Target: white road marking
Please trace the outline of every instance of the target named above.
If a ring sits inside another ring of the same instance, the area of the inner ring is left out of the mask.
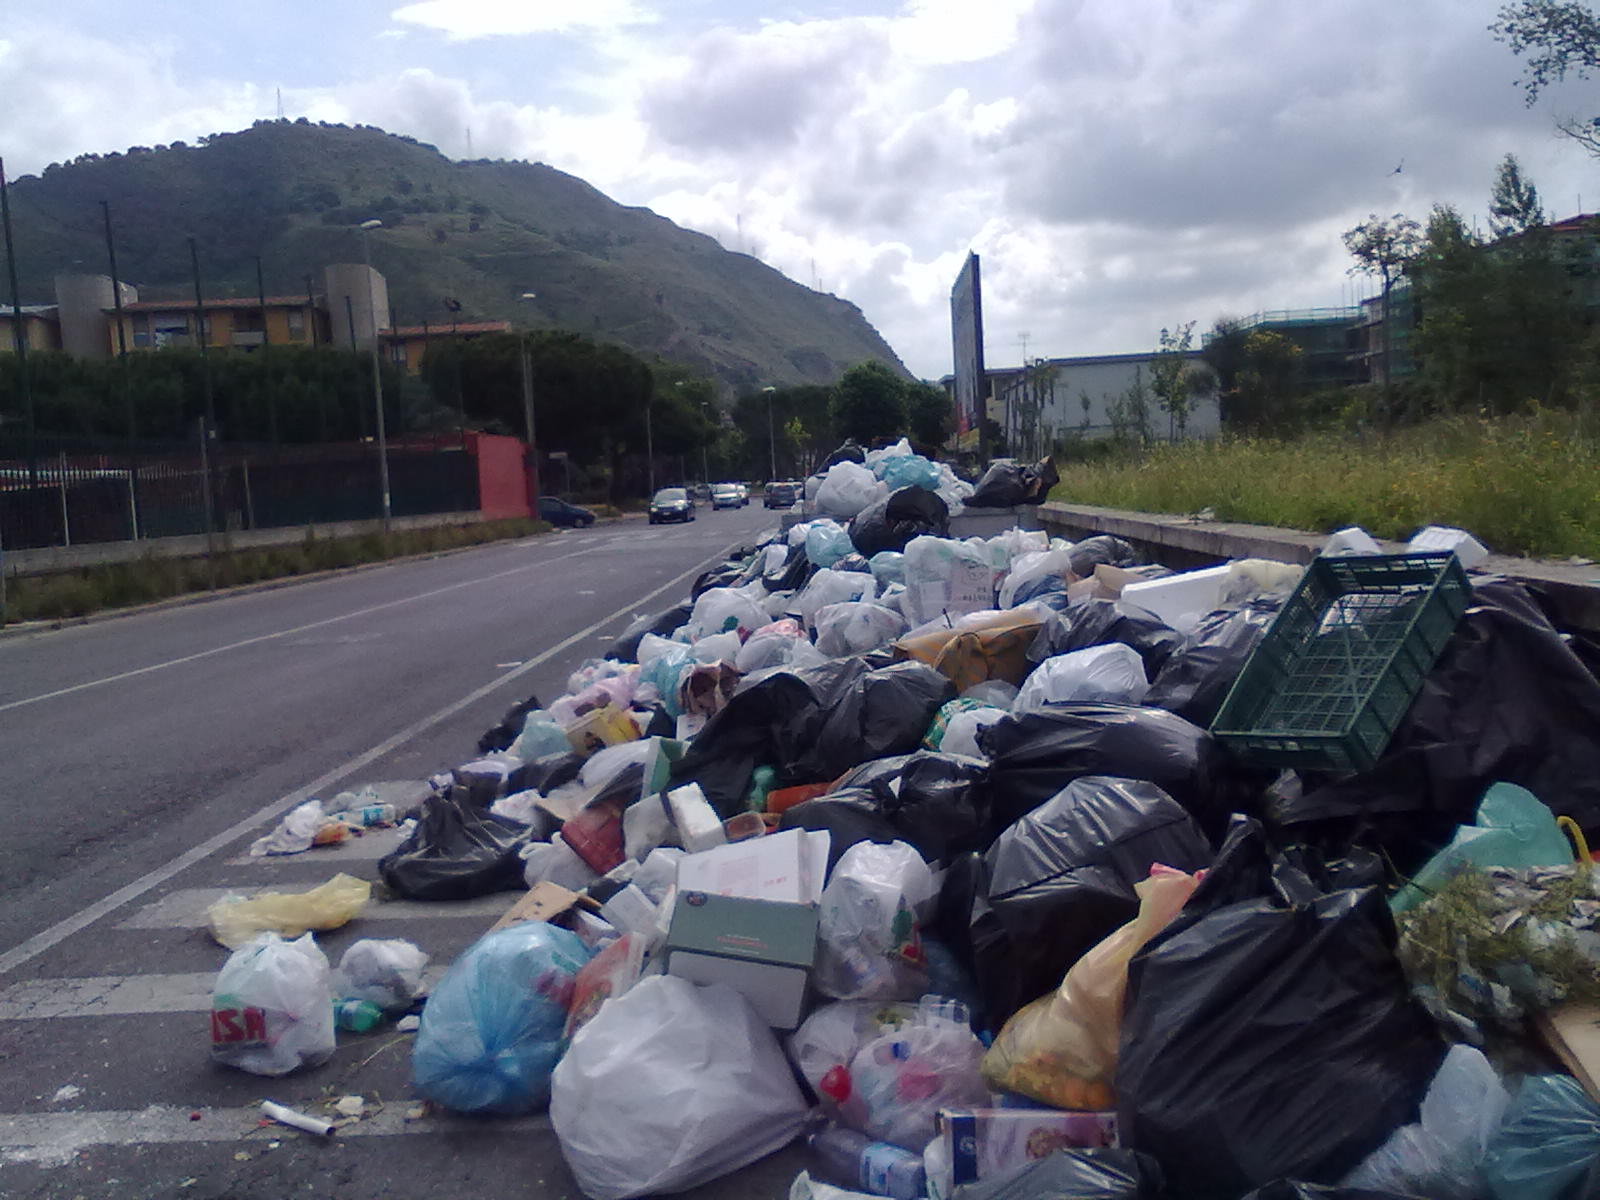
[[[56,1167],[68,1165],[79,1151],[92,1146],[123,1146],[240,1141],[245,1149],[266,1152],[267,1129],[254,1138],[245,1137],[259,1129],[260,1111],[257,1107],[206,1109],[153,1105],[141,1110],[121,1110],[0,1114],[0,1162]],[[414,1121],[405,1119],[410,1104],[394,1103],[377,1110],[369,1117],[341,1126],[334,1134],[335,1138],[472,1132],[476,1135],[521,1135],[550,1130],[549,1117],[541,1115],[489,1120],[445,1113],[432,1114]],[[274,1140],[304,1136],[276,1125],[269,1131]]]
[[[253,637],[41,694],[36,696],[0,704],[0,713],[199,660],[256,644],[289,637],[340,622],[390,609],[517,574],[590,553],[592,547],[498,572],[473,580],[460,582],[411,596],[400,598],[288,629]],[[355,641],[378,635],[358,635]]]
[[[198,929],[207,927],[207,913],[212,904],[228,896],[252,896],[267,892],[294,892],[307,890],[315,884],[280,883],[230,888],[200,888],[180,889],[136,910],[116,927],[120,929]],[[355,919],[356,923],[372,920],[420,920],[463,917],[480,919],[497,917],[513,904],[522,892],[505,892],[458,901],[372,900]]]
[[[698,564],[542,652],[519,668],[506,673],[311,781],[144,875],[0,955],[0,975],[4,975],[156,887],[262,825],[280,818],[284,812],[425,732],[427,730],[618,620],[631,619],[637,607],[646,604],[699,573]],[[743,542],[742,538],[722,548],[722,557]]]

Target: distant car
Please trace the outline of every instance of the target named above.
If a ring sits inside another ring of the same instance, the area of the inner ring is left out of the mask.
[[[801,488],[794,483],[781,481],[768,484],[764,494],[764,506],[769,509],[788,508],[793,507],[801,495]]]
[[[741,507],[743,503],[737,484],[722,483],[711,486],[711,502],[713,510],[725,508],[734,508]]]
[[[741,506],[747,506],[749,502],[749,489],[744,483],[736,483],[732,485],[738,491]]]
[[[700,483],[691,486],[687,489],[692,500],[702,501],[702,502],[711,500],[712,489],[708,484]]]
[[[595,523],[596,517],[595,512],[553,496],[540,496],[537,502],[538,517],[558,527],[589,527]]]
[[[659,490],[652,499],[649,509],[648,518],[650,524],[663,523],[675,521],[688,522],[695,519],[695,510],[693,501],[685,488],[678,487]]]

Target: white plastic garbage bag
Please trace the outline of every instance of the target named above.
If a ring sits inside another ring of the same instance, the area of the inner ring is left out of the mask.
[[[542,882],[550,882],[574,891],[581,891],[600,876],[556,833],[549,842],[531,842],[519,852],[524,861],[524,879],[530,890]]]
[[[963,711],[952,717],[948,723],[939,747],[943,753],[976,757],[986,757],[978,744],[977,737],[979,731],[999,721],[1008,715],[1006,710],[987,706]]]
[[[1140,704],[1149,690],[1143,660],[1137,651],[1122,643],[1111,643],[1051,657],[1039,664],[1021,686],[1013,711],[1022,712],[1039,709],[1048,704],[1076,701]]]
[[[785,1146],[799,1134],[809,1111],[772,1032],[740,994],[723,985],[704,987],[664,974],[643,979],[626,993],[608,1000],[595,1017],[579,1030],[554,1072],[550,1117],[564,1155],[582,1191],[595,1200],[611,1200],[682,1191],[732,1172]]]
[[[888,495],[890,490],[875,477],[872,471],[863,465],[846,461],[836,464],[828,469],[816,494],[816,509],[821,514],[843,520],[853,517],[865,508]]]
[[[647,633],[641,638],[637,653],[637,661],[642,666],[646,666],[665,653],[681,647],[681,643],[671,638]]]
[[[855,553],[855,547],[844,527],[830,519],[822,519],[811,523],[805,539],[805,553],[810,562],[816,567],[831,567],[841,559]]]
[[[971,1030],[964,1005],[928,995],[919,1003],[917,1013],[909,1023],[869,1041],[855,1056],[849,1068],[850,1099],[841,1108],[841,1118],[871,1137],[920,1153],[935,1133],[939,1109],[986,1105],[989,1095],[978,1069],[985,1048]]]
[[[620,774],[635,765],[642,765],[657,751],[658,739],[648,738],[621,743],[601,749],[588,758],[580,770],[578,778],[583,787],[597,793],[602,790]]]
[[[769,667],[784,665],[790,661],[797,642],[805,640],[805,632],[797,621],[785,618],[777,621],[754,632],[739,649],[734,660],[734,665],[743,675]]]
[[[1065,576],[1071,569],[1071,548],[1069,548],[1026,552],[1013,559],[1011,568],[1002,582],[999,594],[999,604],[1002,609],[1008,609],[1014,606],[1017,595],[1024,587],[1049,575]]]
[[[956,615],[994,608],[997,573],[993,555],[988,545],[979,540],[960,541],[924,535],[911,540],[905,551],[904,568],[906,594],[902,599],[902,610],[915,628],[945,614]]]
[[[867,572],[837,571],[830,568],[821,568],[816,573],[789,605],[789,611],[809,624],[817,611],[825,606],[857,600],[871,601],[875,597],[876,587],[873,576]]]
[[[1483,1169],[1489,1141],[1500,1127],[1511,1098],[1482,1052],[1459,1043],[1449,1050],[1422,1102],[1419,1123],[1403,1126],[1353,1170],[1342,1186],[1430,1197],[1434,1200],[1475,1200],[1488,1194]]]
[[[887,1028],[897,1028],[915,1016],[916,1005],[864,1001],[836,1001],[819,1005],[788,1039],[787,1048],[793,1064],[826,1107],[835,1107],[844,1090],[838,1079],[839,1073],[848,1071],[851,1062],[864,1044],[880,1035]]]
[[[290,942],[273,933],[263,933],[234,951],[223,966],[214,985],[211,1015],[212,1059],[257,1075],[277,1076],[327,1060],[336,1048],[329,962],[309,932]]]
[[[723,588],[710,588],[696,599],[687,627],[689,638],[695,641],[708,636],[731,631],[746,634],[769,623],[770,619],[759,601],[743,589]]]
[[[775,543],[766,547],[763,553],[762,575],[771,575],[781,570],[787,564],[789,551],[787,545]]]
[[[822,894],[819,919],[819,946],[814,979],[819,992],[841,999],[913,1000],[925,991],[928,980],[926,959],[921,942],[920,911],[938,892],[934,875],[918,851],[904,842],[882,843],[862,842],[852,846],[841,856]]]
[[[306,851],[313,845],[316,834],[326,819],[322,802],[314,799],[303,802],[284,816],[277,827],[252,843],[249,853],[254,857],[296,854]]]
[[[697,663],[712,664],[719,662],[733,663],[742,644],[739,633],[732,631],[702,638],[693,644],[690,652]]]
[[[907,623],[901,615],[877,604],[868,602],[848,602],[824,606],[813,615],[812,624],[816,634],[816,647],[823,654],[836,657],[865,653],[889,643],[906,631]]]
[[[423,974],[430,956],[414,944],[403,939],[377,939],[363,938],[353,943],[344,951],[333,977],[333,990],[337,998],[365,1000],[385,1010],[401,1009],[409,1006],[422,990]]]

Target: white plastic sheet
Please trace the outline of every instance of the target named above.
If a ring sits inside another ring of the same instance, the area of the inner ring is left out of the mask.
[[[799,1134],[809,1111],[772,1032],[738,993],[722,985],[702,987],[672,976],[652,976],[605,1003],[597,1015],[580,1029],[554,1072],[550,1119],[568,1164],[585,1194],[595,1200],[613,1200],[686,1190],[736,1170],[788,1144]]]

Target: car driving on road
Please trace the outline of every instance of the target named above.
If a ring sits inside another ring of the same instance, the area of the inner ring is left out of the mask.
[[[721,483],[711,486],[711,502],[713,510],[725,508],[735,508],[742,507],[743,503],[738,486],[730,483]]]
[[[688,522],[695,518],[694,504],[685,488],[675,487],[659,490],[652,499],[649,510],[648,519],[650,524],[663,523],[674,521]]]
[[[790,508],[799,500],[800,490],[795,483],[780,481],[767,484],[764,495],[764,506],[769,509]]]

